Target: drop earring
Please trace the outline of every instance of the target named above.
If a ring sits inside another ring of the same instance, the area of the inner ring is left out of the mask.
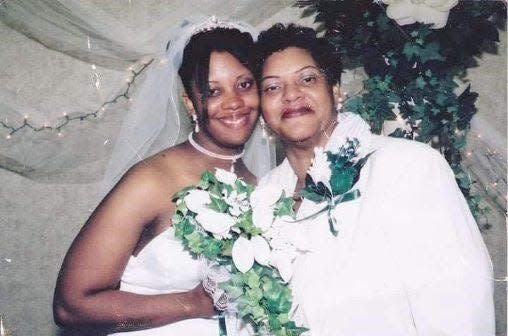
[[[343,108],[343,104],[344,98],[343,100],[342,96],[338,98],[337,99],[336,109],[337,113],[341,113]]]
[[[262,131],[262,135],[263,139],[269,139],[269,137],[266,123],[263,117],[261,116],[260,115],[259,119]]]
[[[198,119],[196,114],[192,114],[192,120],[195,125],[194,126],[194,131],[195,133],[199,133],[200,130],[199,125]]]

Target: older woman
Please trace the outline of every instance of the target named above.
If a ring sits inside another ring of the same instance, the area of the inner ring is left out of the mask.
[[[302,189],[317,146],[336,152],[347,138],[355,138],[360,142],[359,155],[372,154],[363,168],[356,186],[362,195],[355,200],[337,205],[332,213],[338,224],[338,236],[331,234],[326,213],[293,224],[291,229],[306,236],[311,250],[296,257],[291,284],[295,298],[295,319],[310,328],[310,334],[322,336],[383,335],[391,336],[424,335],[494,335],[494,323],[491,262],[476,224],[445,160],[433,149],[421,143],[371,134],[369,126],[356,115],[338,112],[340,67],[333,56],[333,50],[309,28],[277,24],[260,35],[257,46],[261,62],[258,73],[263,116],[273,132],[277,134],[284,145],[286,159],[261,180],[260,184],[276,183],[295,196]],[[318,211],[324,205],[298,199],[298,218],[304,218]]]

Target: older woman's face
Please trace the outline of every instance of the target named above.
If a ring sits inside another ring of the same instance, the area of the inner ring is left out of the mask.
[[[321,136],[322,130],[334,120],[334,100],[332,91],[325,76],[320,70],[311,55],[304,49],[293,47],[289,47],[281,51],[271,54],[264,63],[261,85],[261,105],[264,118],[274,132],[285,142],[300,142]]]

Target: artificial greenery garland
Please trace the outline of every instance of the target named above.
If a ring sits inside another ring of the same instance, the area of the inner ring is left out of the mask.
[[[470,127],[470,120],[477,111],[475,104],[478,94],[470,91],[469,86],[459,94],[455,93],[458,86],[455,80],[464,78],[468,68],[478,65],[475,58],[486,52],[495,53],[498,40],[498,28],[504,29],[506,22],[506,4],[501,1],[460,1],[450,10],[447,25],[440,29],[432,29],[432,24],[415,23],[402,26],[387,16],[387,5],[381,1],[365,0],[311,0],[297,1],[296,5],[304,8],[303,16],[315,15],[319,31],[324,31],[325,37],[334,45],[346,68],[363,67],[368,77],[364,82],[364,92],[360,95],[349,98],[345,103],[346,110],[359,114],[370,124],[373,131],[380,134],[384,121],[403,118],[405,126],[396,129],[390,136],[402,137],[430,144],[442,153],[454,171],[459,186],[466,198],[473,214],[477,219],[488,210],[481,202],[481,197],[471,192],[472,181],[461,165],[462,157],[460,151],[466,144],[466,135]],[[403,2],[409,0],[384,0],[385,3]]]

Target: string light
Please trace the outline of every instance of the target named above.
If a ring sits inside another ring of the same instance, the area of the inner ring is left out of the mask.
[[[42,126],[38,126],[28,121],[29,117],[28,115],[24,115],[24,119],[22,125],[16,127],[8,123],[7,119],[4,121],[0,121],[0,125],[4,128],[8,130],[8,134],[6,135],[6,139],[11,139],[13,135],[25,128],[28,128],[35,132],[47,130],[60,132],[61,129],[73,121],[83,121],[92,118],[97,118],[99,112],[105,112],[107,106],[117,103],[119,99],[124,98],[128,100],[130,99],[130,92],[133,84],[138,77],[153,61],[153,59],[145,62],[141,62],[141,68],[137,71],[133,70],[132,66],[130,67],[131,77],[127,84],[127,86],[125,90],[111,99],[105,102],[96,110],[91,112],[69,116],[67,112],[62,113],[64,118],[54,125],[50,125],[47,121]]]

